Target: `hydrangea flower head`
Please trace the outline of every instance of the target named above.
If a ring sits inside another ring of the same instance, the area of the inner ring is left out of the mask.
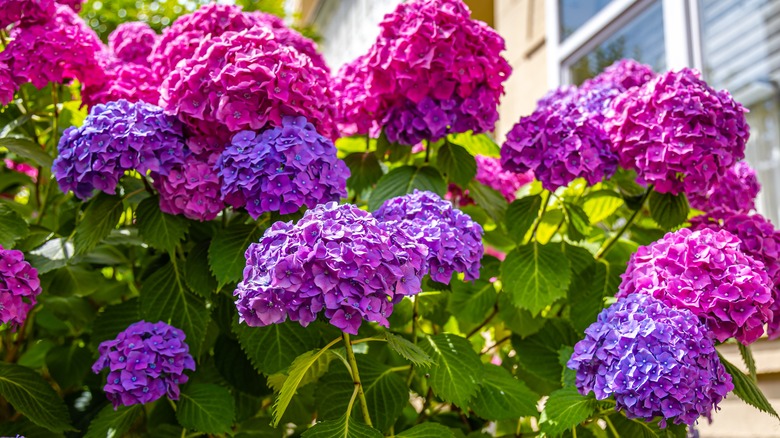
[[[744,344],[752,343],[764,333],[764,325],[772,319],[772,282],[766,271],[763,263],[751,257],[741,250],[742,243],[738,237],[725,230],[715,231],[708,229],[693,231],[687,228],[666,234],[663,238],[649,245],[641,247],[631,256],[616,297],[624,297],[634,293],[651,295],[670,306],[682,309],[688,309],[702,320],[720,342],[732,337]]]
[[[617,158],[610,148],[609,139],[600,124],[588,118],[576,104],[542,106],[528,116],[521,118],[508,134],[501,151],[501,161],[503,168],[509,171],[521,173],[532,171],[545,189],[553,191],[568,184],[577,178],[583,177],[592,185],[612,176],[617,168]]]
[[[614,88],[621,92],[628,90],[634,87],[638,87],[643,85],[655,77],[656,75],[652,68],[648,65],[642,64],[632,59],[621,59],[609,66],[604,71],[593,78],[587,80],[583,83],[582,88],[596,88],[605,87]]]
[[[0,60],[8,64],[18,84],[29,82],[38,88],[43,88],[50,82],[60,83],[67,79],[77,78],[81,81],[102,77],[103,72],[96,57],[104,50],[102,43],[97,35],[71,8],[64,6],[56,6],[56,12],[52,18],[44,22],[13,28],[10,35],[11,40],[5,50],[0,53]]]
[[[725,174],[704,194],[692,194],[688,196],[691,206],[702,211],[709,212],[721,209],[727,209],[735,212],[748,213],[755,209],[755,200],[760,191],[761,187],[754,169],[744,161],[739,161],[727,169]]]
[[[7,324],[14,328],[21,326],[26,319],[29,312],[36,303],[36,298],[41,292],[40,283],[37,270],[24,260],[24,255],[21,251],[5,249],[0,245],[0,324]]]
[[[718,358],[712,335],[688,309],[676,309],[649,295],[634,294],[620,299],[614,304],[600,313],[596,322],[586,329],[585,338],[577,343],[567,366],[576,371],[576,387],[584,395],[592,391],[599,400],[614,396],[618,410],[623,410],[628,418],[639,418],[650,422],[656,417],[663,417],[660,426],[665,428],[667,419],[677,424],[693,424],[702,416],[711,420],[711,412],[734,387],[731,378]]]
[[[387,200],[373,215],[387,226],[403,229],[428,248],[427,261],[427,270],[434,281],[449,284],[453,272],[464,273],[467,281],[479,278],[480,265],[484,250],[482,242],[483,230],[481,226],[467,215],[454,207],[451,202],[441,199],[436,193],[416,190],[412,193]]]
[[[225,206],[220,193],[220,180],[212,165],[203,161],[195,155],[190,155],[185,158],[183,164],[175,166],[167,175],[154,175],[154,185],[160,195],[160,208],[163,212],[174,215],[183,215],[191,220],[206,221],[214,219]]]
[[[284,20],[278,16],[260,11],[254,11],[248,14],[254,21],[256,25],[264,25],[270,27],[278,40],[283,43],[294,48],[299,52],[309,57],[313,65],[324,70],[330,76],[330,70],[323,56],[317,50],[317,44],[313,41],[294,30],[285,25]]]
[[[328,89],[329,77],[325,71],[313,65],[309,57],[279,41],[268,27],[259,26],[240,32],[227,32],[203,41],[192,58],[182,62],[169,74],[162,87],[161,101],[168,112],[207,122],[218,122],[234,132],[247,129],[260,130],[269,125],[280,126],[283,116],[305,116],[322,135],[332,139],[335,133],[333,93]]]
[[[73,191],[79,199],[88,199],[96,188],[110,194],[115,192],[118,181],[127,170],[136,170],[143,174],[149,171],[166,174],[183,162],[184,142],[182,135],[182,125],[174,118],[164,114],[161,108],[143,102],[133,103],[122,100],[93,106],[81,127],[71,127],[65,130],[58,146],[59,154],[54,162],[52,171],[63,192]]]
[[[47,20],[54,14],[56,9],[54,0],[4,0],[0,12],[0,28],[6,28],[10,25],[17,22],[21,22],[26,25],[43,22]]]
[[[350,334],[356,334],[363,320],[375,322],[388,327],[387,317],[393,312],[393,305],[405,296],[414,295],[420,291],[427,249],[399,228],[384,227],[369,213],[349,204],[341,205],[331,202],[307,211],[296,224],[277,222],[267,229],[259,242],[251,244],[245,255],[247,261],[242,280],[234,293],[238,298],[236,304],[241,320],[251,326],[263,326],[283,322],[288,318],[306,327],[322,312],[332,325]]]
[[[697,71],[686,68],[661,74],[640,87],[633,88],[617,97],[612,103],[613,114],[604,123],[623,168],[636,170],[640,179],[649,184],[653,184],[657,192],[665,193],[705,194],[726,172],[728,168],[744,157],[745,147],[749,134],[744,108],[724,90],[716,91],[704,82]]]
[[[312,209],[318,204],[339,200],[347,196],[346,181],[350,174],[349,168],[337,156],[337,150],[330,140],[318,134],[312,124],[303,117],[285,116],[280,127],[266,130],[259,134],[252,131],[242,131],[233,136],[232,143],[222,154],[217,164],[222,182],[222,193],[226,203],[236,208],[245,207],[251,216],[256,219],[266,211],[279,211],[282,215],[298,211],[303,204]]]
[[[6,105],[11,102],[18,88],[14,80],[11,70],[6,62],[0,61],[0,105]]]
[[[96,80],[88,80],[84,82],[82,90],[82,99],[85,104],[90,107],[100,103],[104,104],[115,101],[124,100],[131,102],[145,102],[156,105],[159,101],[160,92],[152,70],[146,65],[121,61],[109,56],[102,56],[100,62],[103,67],[104,75]]]
[[[184,332],[163,322],[152,323],[140,321],[130,325],[127,329],[119,333],[115,339],[102,342],[98,348],[100,356],[91,368],[95,374],[108,367],[109,371],[104,389],[107,397],[112,403],[115,409],[120,405],[126,406],[149,403],[167,395],[172,400],[179,400],[179,385],[186,383],[189,379],[184,370],[195,370],[195,362],[189,352],[189,347],[185,340]]]
[[[471,19],[469,10],[461,0],[417,0],[399,4],[395,11],[387,15],[380,25],[380,35],[365,56],[341,70],[334,84],[336,94],[342,96],[338,119],[340,124],[349,130],[363,131],[368,123],[367,117],[384,128],[390,142],[414,145],[425,139],[435,141],[450,133],[472,131],[479,133],[492,130],[498,117],[497,107],[504,83],[512,69],[500,53],[505,47],[504,40],[484,23]]]
[[[74,11],[76,12],[80,12],[82,7],[82,4],[87,0],[55,0],[60,4],[65,5],[69,7]]]
[[[150,66],[148,58],[157,40],[158,36],[148,24],[143,22],[126,22],[121,24],[108,36],[108,46],[112,55],[118,59],[125,62]]]

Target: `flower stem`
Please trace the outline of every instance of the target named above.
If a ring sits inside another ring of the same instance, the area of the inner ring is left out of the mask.
[[[604,416],[603,418],[605,421],[609,429],[615,437],[615,438],[619,438],[621,436],[620,435],[615,428],[608,416]]]
[[[546,212],[549,202],[551,196],[551,192],[545,189],[542,198],[542,208],[534,225],[531,235],[530,239],[535,241],[537,231],[542,221],[543,217]]]
[[[653,186],[650,186],[643,196],[640,205],[632,214],[618,232],[609,239],[604,246],[602,246],[596,254],[594,259],[598,260],[602,258],[619,240],[628,229],[637,219],[649,195],[653,190]]]
[[[425,148],[425,163],[428,163],[430,158],[430,152],[431,146],[430,141],[426,140],[423,140]]]
[[[485,320],[467,334],[466,339],[470,338],[481,331],[484,327],[488,325],[493,318],[498,314],[498,306],[494,305],[492,311]]]
[[[362,384],[360,378],[357,363],[350,339],[349,333],[342,332],[342,337],[344,341],[348,361],[350,366],[354,384],[360,404],[361,409],[364,420],[368,426],[372,426],[369,411]]]

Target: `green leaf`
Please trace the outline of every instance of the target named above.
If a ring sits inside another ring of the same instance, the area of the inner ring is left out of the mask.
[[[91,294],[105,285],[106,281],[104,276],[100,272],[90,268],[78,265],[67,265],[52,272],[45,274],[47,287],[43,288],[49,293],[59,296],[70,296],[75,295],[83,297]]]
[[[416,345],[402,337],[385,331],[385,335],[389,347],[394,351],[415,365],[427,367],[433,363],[432,358]]]
[[[240,224],[233,225],[219,231],[212,241],[209,250],[209,261],[211,270],[217,279],[220,287],[228,283],[240,281],[246,262],[244,255],[250,244],[258,241],[262,233],[263,227],[267,219],[256,223],[248,225]]]
[[[271,392],[266,385],[266,379],[255,369],[242,350],[238,342],[222,333],[217,339],[214,346],[214,364],[221,377],[237,390],[258,397],[267,395]]]
[[[186,428],[210,434],[230,433],[235,414],[234,400],[228,389],[212,384],[189,384],[182,389],[176,412],[176,416],[180,424]]]
[[[480,384],[482,365],[478,354],[474,351],[470,342],[465,338],[451,334],[441,334],[427,337],[422,342],[423,349],[433,358],[434,363],[429,372],[430,376],[429,383],[435,394],[444,400],[449,401],[462,408],[468,406],[469,401],[477,392]]]
[[[747,368],[750,376],[753,381],[757,382],[757,375],[756,364],[752,352],[751,347],[738,342],[737,344],[741,357]]]
[[[181,216],[170,215],[162,212],[159,206],[159,198],[155,196],[144,199],[138,206],[136,212],[136,220],[140,235],[144,242],[157,249],[166,251],[171,254],[174,254],[176,247],[185,236],[189,227],[190,222]]]
[[[585,397],[578,393],[576,388],[563,388],[550,394],[544,408],[540,429],[549,436],[559,436],[565,431],[574,428],[595,413],[597,406],[597,401],[592,397]]]
[[[400,416],[409,399],[409,390],[402,375],[383,364],[363,355],[356,355],[357,363],[367,403],[369,413],[374,428],[384,432],[388,430]],[[354,389],[354,382],[351,375],[342,362],[338,361],[334,363],[335,370],[331,369],[320,381],[315,392],[317,400],[317,411],[322,419],[336,419],[346,411]],[[359,419],[360,414],[359,403],[354,402],[352,415]]]
[[[574,327],[578,332],[582,332],[595,321],[598,315],[604,308],[604,297],[614,295],[614,292],[610,288],[608,273],[608,266],[606,263],[598,262],[592,264],[579,274],[574,276],[570,285],[568,292],[568,299],[570,307],[570,313],[569,317]]]
[[[329,350],[323,354],[314,362],[312,364],[306,372],[298,385],[298,389],[302,388],[309,384],[318,382],[322,376],[328,372],[331,362],[338,357],[333,351]],[[268,375],[267,382],[268,387],[272,388],[274,392],[281,392],[288,375],[280,372],[269,376]]]
[[[570,240],[575,241],[580,241],[586,238],[590,234],[591,230],[590,220],[584,210],[579,206],[568,202],[564,202],[564,210],[567,226],[567,234]]]
[[[131,427],[143,412],[143,405],[136,404],[131,406],[119,406],[116,411],[111,405],[105,406],[91,422],[85,438],[95,438],[122,437]]]
[[[567,367],[567,364],[574,352],[574,348],[571,346],[562,346],[558,351],[558,355],[559,363],[563,370],[561,378],[561,383],[563,387],[574,387],[576,383],[576,371]]]
[[[648,422],[642,419],[629,419],[620,413],[615,413],[608,416],[610,421],[620,436],[614,438],[628,437],[637,438],[661,438],[686,437],[686,425],[676,425],[669,421],[666,428],[662,429],[658,426],[658,420]]]
[[[475,398],[470,405],[475,413],[484,419],[493,420],[508,420],[531,416],[538,416],[539,413],[536,406],[540,396],[532,391],[522,382],[514,377],[505,369],[491,364],[484,364],[482,371],[482,382]]]
[[[0,147],[4,147],[18,156],[31,160],[39,166],[50,170],[53,164],[53,159],[41,146],[30,140],[18,138],[5,137],[7,138],[0,138]]]
[[[243,350],[257,371],[268,375],[277,373],[289,367],[298,356],[316,347],[319,340],[318,334],[314,330],[305,328],[296,322],[291,321],[280,324],[273,324],[263,327],[251,327],[234,321],[232,329],[236,335]]]
[[[497,294],[495,288],[491,282],[484,280],[477,280],[472,282],[458,281],[453,281],[451,285],[452,289],[448,304],[448,310],[461,322],[472,324],[478,324],[484,320],[487,312],[493,308],[497,301]]]
[[[185,264],[185,278],[188,286],[195,292],[204,298],[208,298],[217,291],[218,287],[217,281],[212,274],[209,266],[208,253],[210,241],[204,241],[197,244],[188,254]]]
[[[92,334],[90,341],[96,346],[103,341],[116,338],[119,332],[123,331],[130,325],[136,322],[140,319],[140,299],[134,298],[118,304],[105,307],[98,315],[92,326]]]
[[[539,315],[535,317],[526,309],[519,309],[511,303],[511,298],[504,292],[499,294],[499,298],[498,302],[499,308],[499,315],[501,319],[510,330],[515,334],[521,337],[527,337],[537,332],[543,327],[547,320]]]
[[[565,297],[571,278],[568,260],[559,245],[553,244],[542,245],[537,242],[533,242],[526,245],[520,246],[508,254],[502,266],[502,280],[504,288],[515,306],[529,310],[534,316],[559,299]]]
[[[682,224],[686,221],[690,208],[687,200],[684,194],[675,195],[671,194],[663,194],[653,191],[649,194],[648,205],[652,219],[662,227],[668,230],[676,227]]]
[[[120,197],[106,194],[101,192],[89,203],[85,211],[81,220],[75,229],[74,242],[77,254],[83,254],[94,248],[103,239],[109,235],[115,228],[123,212],[123,203]]]
[[[316,424],[302,434],[302,438],[384,438],[381,432],[371,427],[357,421],[351,416],[347,418],[346,414],[337,420],[324,421]]]
[[[29,231],[27,222],[23,219],[21,215],[4,204],[0,204],[0,245],[7,249],[13,248],[15,242],[27,236]]]
[[[448,186],[436,168],[429,166],[417,167],[408,165],[395,168],[380,178],[375,188],[371,194],[368,205],[370,211],[376,211],[387,200],[396,197],[411,193],[415,188],[423,191],[431,191],[441,196],[445,194]]]
[[[93,362],[91,353],[89,349],[85,347],[81,347],[75,344],[68,346],[58,346],[51,349],[46,356],[46,365],[51,375],[63,390],[73,388],[81,385]]]
[[[727,372],[731,375],[734,386],[734,394],[748,404],[776,418],[780,419],[778,414],[769,402],[764,394],[758,387],[756,382],[742,372],[735,366],[729,362],[719,353],[719,357]]]
[[[469,196],[474,200],[477,205],[484,209],[489,216],[497,224],[501,224],[504,220],[508,205],[504,196],[492,188],[473,180],[466,186],[469,192]]]
[[[42,367],[45,363],[45,357],[49,350],[56,346],[54,342],[48,339],[40,339],[33,342],[21,356],[16,364],[35,369]]]
[[[441,424],[428,422],[417,425],[409,429],[402,431],[395,435],[396,438],[455,438],[455,434],[452,430]]]
[[[289,374],[284,383],[281,390],[277,396],[273,408],[273,419],[272,423],[275,427],[278,425],[304,377],[311,366],[317,362],[320,356],[324,354],[333,343],[321,349],[309,351],[302,354],[295,359],[289,369]]]
[[[623,198],[615,192],[611,190],[598,190],[588,194],[583,200],[582,210],[590,220],[590,224],[594,225],[613,215],[624,203]]]
[[[0,394],[16,409],[36,424],[56,432],[74,430],[71,425],[67,407],[50,385],[36,372],[25,367],[6,363],[0,363]]]
[[[350,170],[351,174],[347,181],[347,187],[359,193],[377,183],[383,174],[382,168],[375,154],[371,152],[364,152],[360,153],[351,153],[344,158],[344,161]]]
[[[376,155],[379,160],[385,160],[391,163],[406,161],[411,156],[412,150],[412,145],[404,145],[397,143],[392,143],[388,140],[384,131],[382,131],[379,137],[376,141]]]
[[[475,134],[470,131],[469,132],[458,134],[452,134],[447,137],[448,142],[461,146],[467,150],[471,155],[482,155],[495,158],[500,157],[500,148],[493,139],[486,134]]]
[[[535,334],[524,339],[513,335],[512,344],[517,352],[517,359],[522,367],[536,378],[542,380],[555,387],[560,387],[563,368],[559,361],[559,351],[562,346],[574,346],[579,339],[577,334],[566,321],[558,319],[549,319],[541,330]]]
[[[153,322],[162,321],[180,329],[186,334],[191,353],[196,357],[200,354],[202,342],[205,336],[210,317],[208,309],[202,299],[188,290],[183,280],[172,264],[166,264],[148,277],[142,286],[141,295],[141,314],[146,321]]]
[[[476,175],[477,171],[477,164],[475,158],[464,148],[456,144],[446,142],[439,150],[437,157],[437,166],[450,181],[464,188]]]
[[[507,209],[505,221],[508,233],[516,243],[520,243],[524,241],[526,235],[539,215],[539,211],[542,205],[543,199],[539,194],[518,199],[512,202]]]

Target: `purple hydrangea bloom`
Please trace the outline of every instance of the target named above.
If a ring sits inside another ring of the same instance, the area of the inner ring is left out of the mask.
[[[608,67],[601,73],[594,77],[585,81],[580,88],[602,88],[600,87],[614,88],[621,92],[628,90],[634,87],[638,87],[643,85],[655,77],[655,73],[651,67],[640,63],[632,59],[623,59],[617,61]]]
[[[441,199],[436,193],[416,190],[412,193],[387,200],[373,215],[387,227],[397,227],[405,231],[427,247],[427,271],[434,281],[449,284],[453,272],[464,273],[467,280],[474,280],[479,278],[480,265],[484,250],[482,242],[483,228],[467,215],[454,207],[451,202]]]
[[[701,79],[699,72],[687,68],[662,74],[640,87],[633,88],[617,97],[612,103],[613,114],[604,123],[622,167],[635,170],[643,182],[654,185],[656,192],[668,193],[704,194],[726,173],[727,169],[743,158],[749,131],[744,108],[724,90],[716,92]]]
[[[586,329],[585,338],[577,343],[567,366],[577,371],[576,386],[583,395],[593,391],[599,401],[614,395],[617,410],[623,410],[628,418],[639,418],[650,421],[659,416],[664,418],[659,424],[665,428],[667,420],[673,420],[675,424],[694,424],[701,415],[711,420],[711,412],[734,387],[731,378],[717,356],[712,336],[690,310],[673,308],[650,296],[634,294],[620,299],[614,304],[600,313],[596,322]]]
[[[21,251],[5,249],[0,245],[0,324],[7,324],[15,328],[21,326],[26,319],[29,312],[36,303],[36,298],[41,292],[40,283],[37,270],[24,260],[24,255]]]
[[[773,304],[772,281],[768,275],[762,262],[755,259],[741,250],[742,243],[738,237],[725,230],[715,231],[708,229],[696,230],[682,229],[667,234],[661,239],[649,245],[641,247],[631,256],[616,297],[624,297],[635,293],[651,295],[670,306],[682,309],[688,309],[700,318],[721,342],[733,337],[743,344],[752,343],[764,333],[764,325],[774,317],[771,308]]]
[[[259,243],[252,243],[245,254],[247,260],[243,278],[234,293],[238,298],[236,304],[241,320],[251,326],[263,326],[283,322],[288,318],[305,326],[315,320],[320,312],[335,326],[348,333],[356,334],[363,320],[376,322],[386,327],[394,304],[404,297],[417,294],[421,289],[421,279],[425,263],[426,248],[401,229],[383,226],[370,214],[350,204],[342,205],[331,202],[307,211],[296,224],[277,222],[267,229]]]
[[[82,7],[82,4],[87,0],[55,0],[60,4],[65,5],[69,7],[74,11],[76,12],[80,12]]]
[[[182,135],[182,125],[174,118],[164,114],[161,108],[141,102],[133,103],[121,100],[93,106],[81,127],[69,127],[63,134],[58,146],[59,155],[54,161],[52,171],[63,192],[72,191],[81,199],[88,199],[96,189],[112,194],[125,171],[134,169],[143,174],[149,171],[166,174],[176,165],[183,163],[184,143]]]
[[[6,105],[12,101],[15,93],[18,88],[15,82],[11,71],[7,63],[0,61],[0,105]]]
[[[742,213],[748,213],[755,209],[755,200],[761,188],[755,170],[744,161],[739,161],[726,170],[725,174],[714,184],[706,194],[692,194],[688,196],[691,206],[702,211],[708,212],[720,209],[726,209]]]
[[[214,219],[225,206],[220,193],[220,181],[218,175],[213,169],[213,165],[203,161],[195,155],[189,155],[185,159],[183,164],[176,166],[166,175],[153,174],[155,187],[160,195],[160,208],[163,212],[174,215],[183,215],[190,219],[201,221],[208,221]]]
[[[537,101],[536,110],[539,110],[551,107],[556,107],[562,104],[567,104],[577,97],[578,89],[575,85],[565,85],[549,91],[541,98]]]
[[[559,105],[550,105],[539,108],[530,115],[522,118],[507,135],[507,139],[501,150],[501,162],[504,169],[515,172],[522,173],[531,170],[544,188],[553,191],[568,184],[576,178],[584,178],[592,185],[612,176],[617,168],[617,158],[611,150],[609,139],[600,124],[593,120],[574,103]]]
[[[152,402],[166,395],[172,400],[179,400],[179,385],[188,382],[188,376],[184,373],[184,369],[195,370],[195,362],[189,352],[189,347],[185,340],[184,332],[163,322],[151,323],[140,321],[130,325],[125,331],[119,333],[115,339],[102,342],[98,348],[100,356],[91,368],[96,374],[108,366],[109,371],[104,389],[107,397],[112,403],[115,409],[120,405],[127,406]]]
[[[44,22],[54,15],[56,9],[54,0],[4,0],[0,9],[0,28],[5,28],[14,23],[21,21],[25,26],[34,23]]]
[[[303,117],[285,116],[280,126],[258,134],[253,131],[242,131],[233,136],[232,143],[222,154],[216,166],[222,179],[222,192],[225,202],[235,208],[244,207],[255,220],[266,211],[279,211],[282,215],[298,211],[303,204],[312,209],[318,204],[338,200],[347,196],[346,181],[351,173],[343,161],[337,158],[337,150],[330,140],[318,134],[312,124]]]
[[[158,36],[148,24],[143,22],[128,22],[120,24],[108,37],[108,46],[112,55],[123,62],[138,64],[149,66],[148,58],[156,41]]]

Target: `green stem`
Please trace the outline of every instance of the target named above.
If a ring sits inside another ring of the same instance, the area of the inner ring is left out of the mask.
[[[498,314],[498,306],[494,305],[492,311],[485,320],[467,334],[466,338],[470,338],[481,331],[484,327],[488,325],[493,318]]]
[[[358,398],[360,402],[360,405],[364,421],[368,426],[372,426],[369,411],[362,384],[360,378],[357,363],[350,339],[349,333],[342,332],[342,337],[344,341],[348,361],[351,369],[353,381]],[[355,395],[353,393],[353,400]]]
[[[423,140],[425,148],[425,163],[428,163],[430,158],[430,152],[431,146],[430,141],[426,140]]]
[[[413,307],[412,330],[412,343],[417,344],[417,324],[419,316],[419,297],[416,296],[412,298],[413,300]]]
[[[650,186],[643,196],[640,205],[632,214],[618,232],[609,239],[604,246],[602,246],[596,254],[594,259],[599,260],[613,247],[636,220],[646,201],[653,189],[653,186]]]
[[[603,417],[608,427],[615,437],[615,438],[619,438],[620,436],[615,427],[612,423],[608,416]]]
[[[551,195],[551,191],[545,190],[542,199],[542,208],[532,230],[530,239],[535,241],[537,231],[542,221],[544,214],[546,213]]]

